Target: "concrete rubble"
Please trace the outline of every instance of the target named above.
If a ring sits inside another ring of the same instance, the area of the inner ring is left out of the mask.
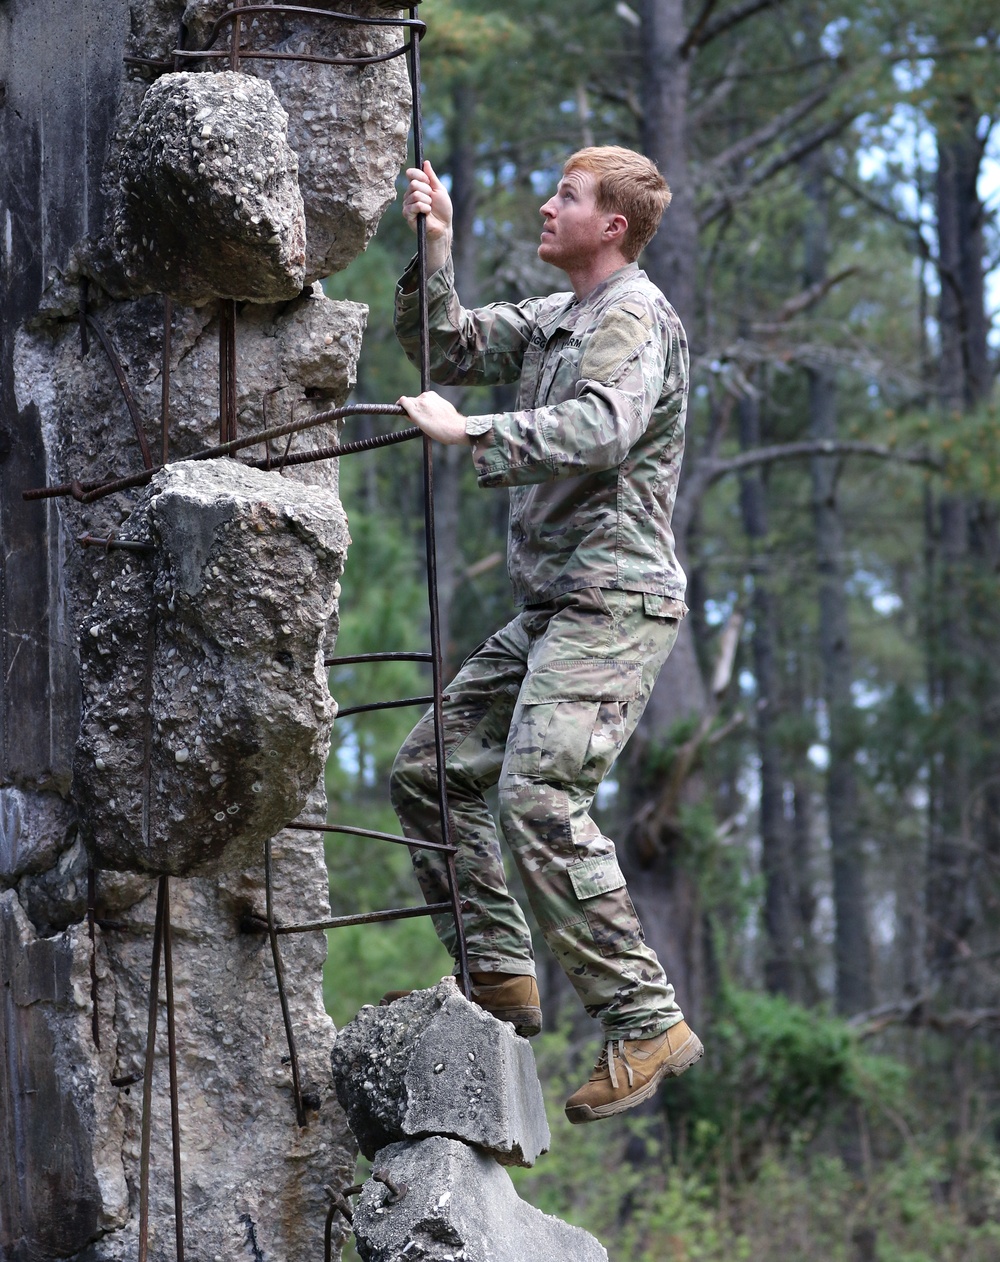
[[[453,1139],[435,1137],[394,1144],[378,1153],[377,1168],[404,1195],[396,1201],[391,1188],[373,1178],[367,1182],[353,1216],[358,1254],[366,1262],[606,1262],[607,1251],[589,1233],[545,1214],[519,1198],[508,1174],[487,1156]]]
[[[405,161],[409,124],[409,82],[405,58],[398,58],[359,68],[288,61],[249,60],[241,64],[241,71],[267,78],[289,118],[288,143],[297,155],[306,221],[306,282],[345,268],[367,245],[384,211],[396,196],[395,179]],[[284,52],[346,58],[384,55],[406,43],[405,29],[345,24],[303,14],[273,15],[259,13],[242,23],[243,46],[250,50],[276,49]],[[225,0],[190,0],[185,10],[189,46],[203,45],[215,20],[227,5]],[[365,18],[402,18],[406,10],[374,0],[355,0],[349,5],[339,4],[331,7]],[[225,47],[225,35],[217,46]]]
[[[339,1032],[331,1057],[336,1091],[364,1155],[373,1162],[373,1174],[364,1187],[352,1221],[360,1258],[368,1262],[608,1262],[604,1248],[587,1233],[544,1214],[520,1199],[503,1165],[531,1166],[551,1142],[531,1046],[506,1025],[464,998],[453,978],[445,978],[435,987],[417,991],[378,1008],[367,1006]]]
[[[266,80],[227,71],[216,73],[181,72],[165,75],[150,86],[120,155],[121,197],[115,213],[115,243],[131,283],[167,295],[186,305],[197,305],[215,297],[274,303],[297,296],[305,279],[305,222],[296,155],[287,142],[288,117]]]
[[[362,1152],[370,1159],[388,1143],[430,1135],[448,1135],[484,1149],[504,1165],[530,1166],[549,1147],[550,1137],[532,1049],[512,1028],[467,1000],[450,977],[431,989],[419,990],[384,1007],[367,1006],[339,1033],[332,1057],[335,1087]]]
[[[325,766],[334,714],[323,659],[347,545],[346,520],[337,500],[322,491],[224,459],[170,465],[156,477],[119,533],[121,539],[153,544],[151,554],[119,553],[89,611],[80,641],[84,707],[73,787],[85,839],[98,867],[186,875],[233,870],[261,860],[264,841],[299,814]]]

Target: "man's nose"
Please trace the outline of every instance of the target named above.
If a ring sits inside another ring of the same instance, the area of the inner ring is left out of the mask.
[[[546,218],[554,217],[555,211],[552,198],[540,207],[540,214]]]

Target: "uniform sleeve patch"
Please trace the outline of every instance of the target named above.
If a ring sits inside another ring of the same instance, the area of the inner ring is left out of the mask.
[[[638,316],[623,305],[610,310],[590,338],[581,363],[580,372],[583,378],[604,382],[610,381],[616,371],[648,338],[649,326]]]

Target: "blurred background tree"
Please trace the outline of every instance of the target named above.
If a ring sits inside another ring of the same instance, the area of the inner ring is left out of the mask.
[[[536,260],[538,212],[570,150],[589,143],[622,143],[649,153],[670,180],[675,199],[642,264],[683,316],[693,353],[689,440],[674,526],[689,579],[690,615],[641,726],[596,805],[600,825],[617,840],[645,928],[710,1050],[700,1069],[665,1090],[646,1115],[568,1134],[560,1107],[595,1052],[597,1037],[538,939],[547,1024],[539,1054],[554,1126],[553,1154],[520,1178],[534,1202],[592,1229],[618,1259],[976,1260],[1000,1257],[1000,991],[1000,608],[1000,418],[997,405],[1000,15],[984,0],[863,4],[797,0],[546,0],[425,0],[424,99],[428,152],[455,199],[457,286],[467,304],[555,291],[565,279]],[[341,653],[426,647],[426,613],[418,453],[409,445],[343,460],[342,490],[354,541],[343,582]],[[452,447],[439,453],[435,470],[445,651],[450,669],[513,613],[503,565],[507,497],[477,489],[470,462]],[[424,919],[331,934],[329,1005],[339,1023],[392,987],[431,983],[450,966]],[[419,388],[391,333],[393,285],[412,251],[412,235],[391,210],[366,255],[327,283],[328,293],[371,305],[356,397],[384,402]],[[332,818],[395,831],[385,783],[414,712],[392,711],[339,721],[328,775]],[[341,839],[330,842],[331,896],[336,912],[417,902],[405,848]],[[340,705],[429,690],[417,666],[336,667],[330,683]],[[511,406],[509,391],[455,393],[468,414]]]

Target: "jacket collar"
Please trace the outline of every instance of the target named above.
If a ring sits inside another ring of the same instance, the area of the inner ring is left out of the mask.
[[[566,299],[539,325],[547,340],[559,329],[571,331],[575,328],[580,318],[589,312],[620,284],[642,274],[636,262],[631,262],[611,274],[578,302],[572,293],[558,296]]]

